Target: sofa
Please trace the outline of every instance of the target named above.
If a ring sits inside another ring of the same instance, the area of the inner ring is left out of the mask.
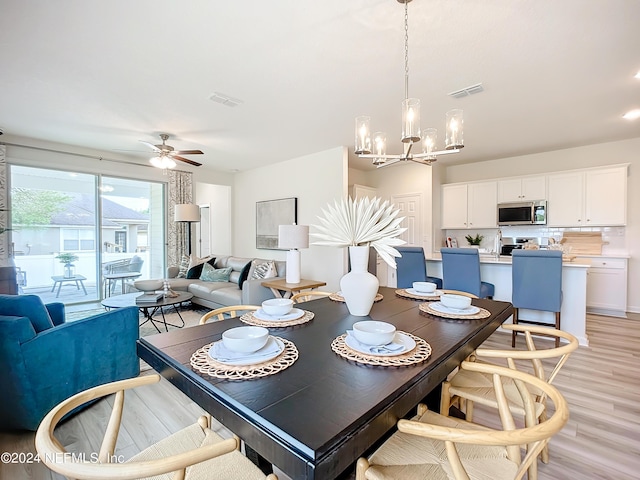
[[[2,407],[0,411],[0,430],[36,430],[41,420],[55,405],[77,393],[98,385],[138,376],[140,363],[136,351],[136,342],[139,337],[138,311],[136,307],[121,308],[82,319],[66,322],[64,304],[55,302],[45,305],[37,295],[0,295],[0,388],[2,392]]]
[[[263,278],[255,279],[247,278],[251,264],[254,260],[261,262],[266,262],[270,260],[218,255],[211,255],[215,260],[213,264],[214,269],[231,268],[231,272],[228,281],[221,282],[217,281],[212,282],[201,280],[197,278],[178,278],[180,268],[176,266],[169,267],[167,271],[167,277],[170,289],[178,291],[187,291],[193,295],[192,303],[213,309],[234,305],[259,305],[265,300],[275,297],[271,289],[262,286]],[[278,276],[270,279],[284,279],[286,275],[286,261],[274,261]]]

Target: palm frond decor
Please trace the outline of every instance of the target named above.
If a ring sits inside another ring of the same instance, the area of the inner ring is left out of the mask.
[[[323,216],[319,216],[320,225],[312,225],[318,231],[310,234],[319,240],[312,243],[316,245],[341,247],[356,246],[372,246],[389,266],[396,268],[395,258],[402,255],[393,247],[405,244],[405,241],[397,237],[408,229],[400,226],[405,217],[398,217],[400,211],[387,201],[383,201],[377,197],[371,199],[367,197],[353,199],[349,197],[340,201],[335,201],[333,205],[329,204],[326,209],[322,210]]]

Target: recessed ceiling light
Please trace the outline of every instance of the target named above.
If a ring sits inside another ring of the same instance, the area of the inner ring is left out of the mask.
[[[640,118],[640,109],[634,109],[636,110],[632,110],[623,115],[623,119],[624,118],[628,120],[634,120]]]

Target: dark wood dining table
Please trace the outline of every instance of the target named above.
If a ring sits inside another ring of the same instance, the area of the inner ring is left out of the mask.
[[[294,479],[311,479],[328,480],[337,478],[391,429],[444,380],[455,367],[497,329],[512,313],[511,303],[490,300],[474,299],[473,304],[488,310],[492,316],[481,320],[449,320],[419,312],[420,302],[397,296],[393,288],[380,288],[384,300],[374,304],[369,317],[351,317],[345,304],[325,297],[295,306],[315,313],[314,319],[305,324],[291,327],[271,329],[271,334],[290,340],[297,346],[299,357],[294,364],[279,373],[258,379],[242,380],[222,380],[198,373],[190,365],[190,357],[197,349],[220,339],[223,331],[244,324],[237,318],[140,338],[138,344],[138,356],[243,440],[251,449]],[[427,341],[433,350],[431,356],[420,364],[399,367],[369,366],[346,360],[332,351],[331,342],[358,321],[368,319],[384,321],[394,324],[398,330],[410,333]]]

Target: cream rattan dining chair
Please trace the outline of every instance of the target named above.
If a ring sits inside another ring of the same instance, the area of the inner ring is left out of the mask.
[[[556,388],[532,375],[520,371],[485,363],[463,362],[460,370],[488,375],[493,382],[499,407],[503,430],[495,430],[456,418],[443,416],[427,410],[425,405],[419,405],[417,416],[410,420],[400,420],[397,424],[398,431],[367,459],[359,458],[356,468],[356,480],[391,480],[446,479],[459,480],[468,479],[518,480],[528,473],[528,480],[537,480],[537,456],[547,444],[551,437],[561,430],[568,420],[569,414],[566,401]],[[553,402],[555,409],[553,415],[545,422],[518,429],[508,406],[504,383],[516,383],[529,419],[535,415],[535,402],[528,389],[539,390]],[[525,448],[524,457],[521,448]]]
[[[40,458],[51,470],[73,479],[100,479],[111,480],[116,478],[121,480],[151,477],[155,480],[195,480],[208,479],[231,480],[278,480],[274,474],[266,476],[239,451],[239,439],[235,437],[225,440],[209,428],[208,420],[203,416],[194,424],[169,436],[122,463],[114,453],[123,414],[125,390],[158,382],[160,375],[149,375],[102,385],[81,392],[60,403],[50,411],[41,423],[36,433],[35,444]],[[55,427],[65,415],[77,407],[86,403],[114,393],[113,407],[98,454],[93,453],[67,452],[54,434]]]
[[[508,331],[524,333],[527,350],[515,350],[510,348],[505,350],[495,350],[483,348],[478,348],[472,356],[477,360],[482,361],[489,359],[501,359],[506,360],[508,366],[513,369],[522,369],[523,364],[529,364],[532,368],[534,375],[541,380],[551,384],[571,353],[576,350],[579,344],[577,338],[566,332],[539,326],[506,324],[501,327]],[[445,416],[449,414],[450,407],[457,402],[465,415],[466,420],[473,421],[473,408],[474,402],[498,409],[498,400],[495,393],[491,376],[478,372],[466,370],[460,370],[442,384],[440,413]],[[513,413],[521,415],[526,414],[516,384],[509,382],[505,386],[506,397],[510,408]],[[566,340],[568,343],[556,348],[537,349],[533,337],[537,334],[542,334]],[[536,420],[543,423],[546,418],[546,398],[543,392],[534,391],[536,406]],[[543,364],[544,359],[558,359],[550,373],[546,374]],[[542,457],[543,462],[548,463],[548,450],[544,449]]]
[[[230,306],[218,308],[204,314],[201,318],[198,324],[202,325],[206,323],[211,319],[215,317],[215,321],[220,321],[224,320],[228,318],[233,318],[238,316],[238,312],[252,311],[256,311],[261,307],[253,305],[233,305],[235,306]]]
[[[328,292],[311,290],[312,291],[299,292],[293,295],[290,299],[295,303],[293,304],[306,302],[317,298],[330,296],[332,294]]]

